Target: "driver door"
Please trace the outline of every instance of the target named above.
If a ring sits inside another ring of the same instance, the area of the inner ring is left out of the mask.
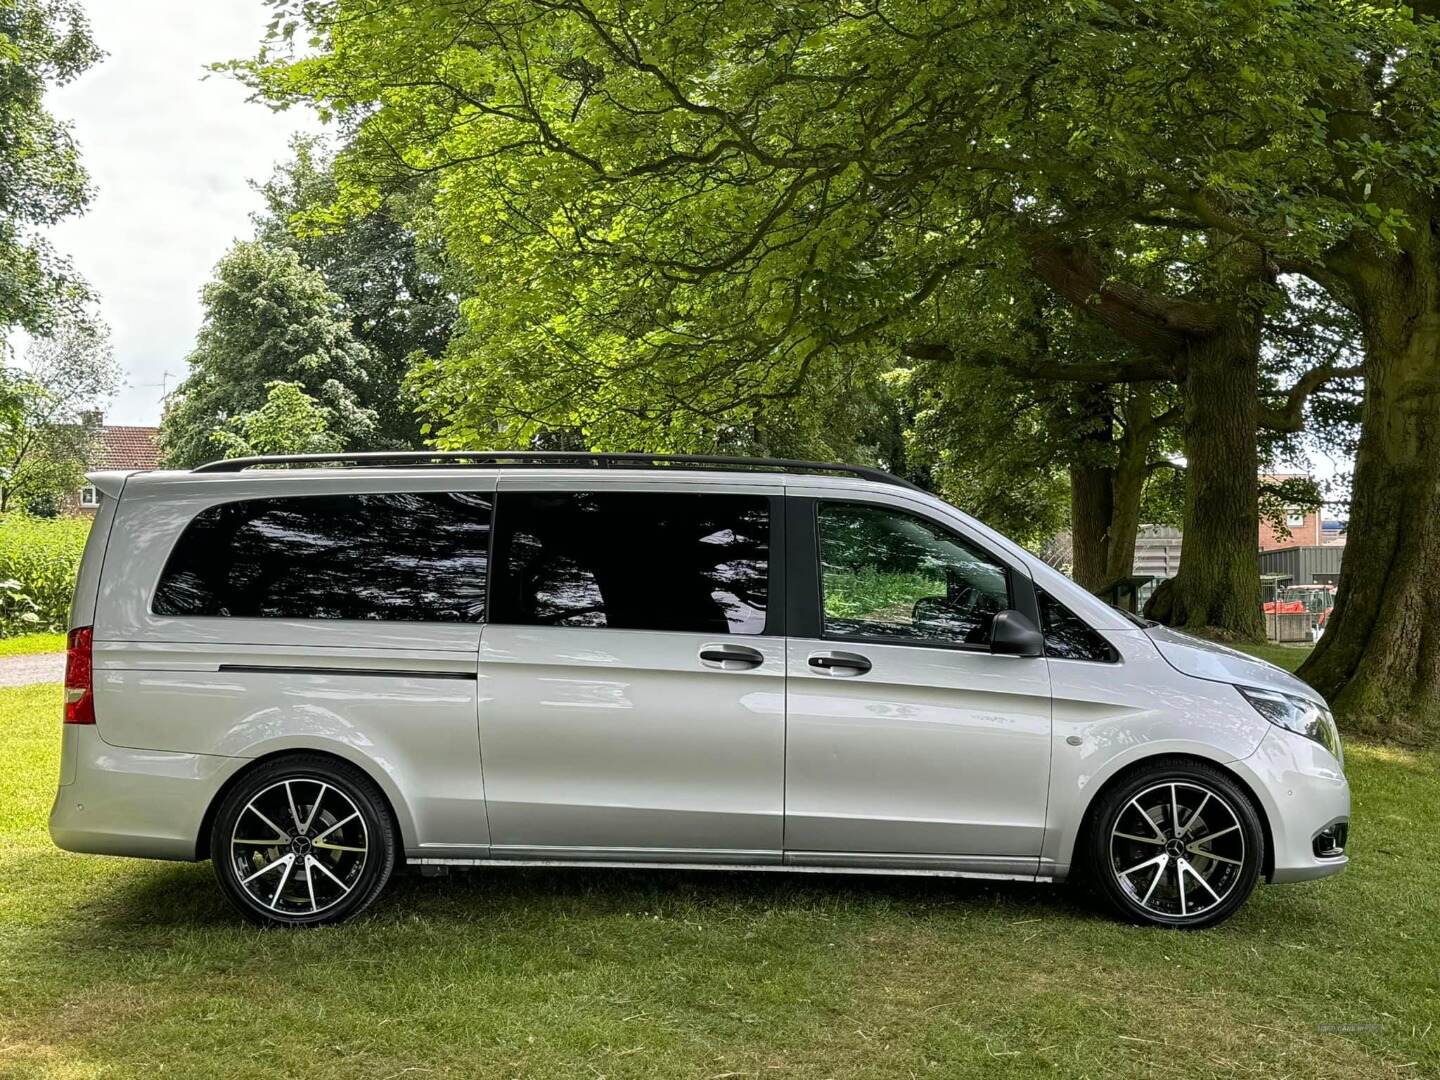
[[[791,639],[788,644],[785,845],[787,863],[922,866],[1025,876],[1036,873],[1043,838],[1050,754],[1051,704],[1048,669],[1044,658],[995,655],[988,650],[993,615],[1015,606],[1032,584],[1024,573],[923,511],[856,498],[790,498]]]

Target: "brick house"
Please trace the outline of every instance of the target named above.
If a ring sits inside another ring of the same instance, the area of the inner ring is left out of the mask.
[[[92,458],[87,464],[86,471],[154,469],[158,466],[157,427],[113,425],[101,425]],[[99,495],[95,488],[87,484],[62,500],[61,512],[73,516],[92,516],[99,504]]]
[[[1289,537],[1281,537],[1268,521],[1262,520],[1259,525],[1259,551],[1266,552],[1286,548],[1319,546],[1326,542],[1321,512],[1317,509],[1306,511],[1296,507],[1286,509],[1285,522],[1289,532]],[[1276,474],[1263,476],[1260,480],[1273,482],[1300,478],[1300,474]]]
[[[1287,538],[1279,537],[1270,523],[1262,520],[1259,527],[1259,546],[1261,551],[1269,551],[1284,548],[1300,546],[1317,546],[1323,544],[1321,514],[1317,511],[1303,511],[1297,508],[1291,508],[1286,510],[1286,524],[1291,535]]]

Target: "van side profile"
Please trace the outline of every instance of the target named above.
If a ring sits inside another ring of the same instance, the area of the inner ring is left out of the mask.
[[[652,866],[943,875],[1058,882],[1083,872],[1120,916],[1185,929],[1216,924],[1240,908],[1256,883],[1316,879],[1344,868],[1350,807],[1339,736],[1323,699],[1288,673],[1243,654],[1142,622],[1105,604],[1014,543],[931,495],[876,470],[812,462],[555,453],[394,454],[239,459],[182,471],[94,474],[102,498],[82,563],[71,617],[61,778],[49,825],[57,845],[76,852],[213,862],[222,891],[247,918],[305,926],[352,917],[376,900],[396,866]]]

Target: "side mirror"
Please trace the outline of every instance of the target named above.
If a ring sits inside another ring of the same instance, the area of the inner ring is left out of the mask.
[[[1000,612],[994,616],[991,628],[990,648],[991,654],[1027,657],[1040,657],[1044,655],[1044,637],[1026,615],[1019,611],[1011,609]]]

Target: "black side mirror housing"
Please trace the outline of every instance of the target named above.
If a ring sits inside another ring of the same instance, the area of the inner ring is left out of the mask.
[[[991,654],[1025,657],[1040,657],[1044,655],[1044,642],[1042,633],[1024,613],[1010,608],[995,615],[991,626],[990,647]]]

